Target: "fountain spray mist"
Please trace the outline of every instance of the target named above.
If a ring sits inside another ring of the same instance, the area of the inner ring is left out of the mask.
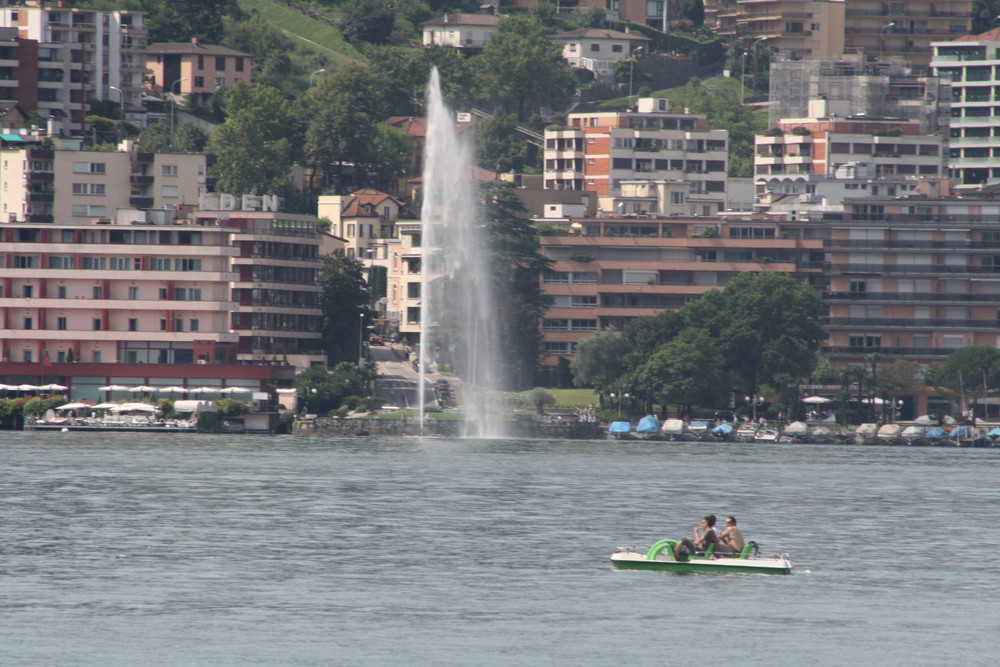
[[[420,420],[424,424],[425,387],[430,372],[448,369],[461,380],[460,394],[466,415],[465,436],[503,437],[504,420],[499,406],[502,353],[497,343],[496,312],[490,248],[475,190],[471,156],[471,131],[457,136],[454,114],[443,101],[437,68],[432,71],[426,95],[427,130],[423,165],[423,203],[421,213],[422,258],[421,331],[419,376]]]

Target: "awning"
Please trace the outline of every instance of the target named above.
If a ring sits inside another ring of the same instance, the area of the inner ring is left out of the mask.
[[[21,137],[16,135],[4,134],[0,134],[0,139],[7,141],[18,142],[22,142],[25,140]]]

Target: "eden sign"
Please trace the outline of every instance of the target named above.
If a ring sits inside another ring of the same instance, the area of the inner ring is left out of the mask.
[[[258,195],[246,194],[239,197],[226,193],[208,193],[199,195],[199,209],[205,211],[250,211],[279,212],[281,199],[276,195]]]

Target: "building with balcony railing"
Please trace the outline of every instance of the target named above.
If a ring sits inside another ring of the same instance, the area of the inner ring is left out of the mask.
[[[952,41],[933,43],[934,55],[930,65],[938,75],[951,81],[951,135],[948,163],[956,180],[962,184],[973,185],[1000,182],[1000,148],[996,146],[1000,131],[1000,29],[994,29],[979,35],[967,35]]]
[[[595,192],[598,196],[621,195],[624,181],[684,181],[692,194],[709,194],[724,202],[728,165],[728,132],[724,130],[708,130],[705,115],[671,112],[668,100],[660,98],[639,98],[636,111],[572,113],[567,120],[567,127],[545,129],[544,186],[546,190],[575,190]],[[717,208],[704,214],[717,212]]]
[[[972,195],[956,196],[947,180],[920,184],[917,194],[911,197],[848,199],[841,219],[828,219],[829,238],[827,245],[829,286],[825,298],[829,306],[827,358],[836,366],[864,365],[866,355],[879,352],[886,360],[905,359],[924,365],[943,363],[951,352],[966,345],[983,344],[1000,347],[1000,197],[993,187]]]
[[[123,104],[127,114],[130,110],[138,112],[142,109],[143,76],[145,69],[144,51],[148,35],[143,22],[145,13],[133,11],[108,11],[68,7],[67,3],[44,2],[36,0],[21,5],[0,7],[0,27],[16,29],[20,38],[37,42],[37,60],[30,64],[36,68],[37,105],[25,107],[37,111],[44,117],[53,117],[63,124],[65,131],[72,135],[83,135],[89,100],[97,98]]]

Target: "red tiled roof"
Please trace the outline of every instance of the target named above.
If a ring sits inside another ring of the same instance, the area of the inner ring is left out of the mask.
[[[422,27],[452,25],[479,26],[495,26],[499,23],[499,19],[496,15],[480,14],[458,13],[450,13],[438,18],[422,22],[418,25]]]
[[[377,208],[382,203],[389,199],[400,207],[405,206],[400,200],[386,193],[370,188],[364,188],[356,191],[350,194],[350,198],[343,207],[342,212],[342,216],[347,217],[358,217],[364,215],[370,215],[377,216],[379,212],[375,211],[369,214],[362,214],[361,207],[367,205]]]

